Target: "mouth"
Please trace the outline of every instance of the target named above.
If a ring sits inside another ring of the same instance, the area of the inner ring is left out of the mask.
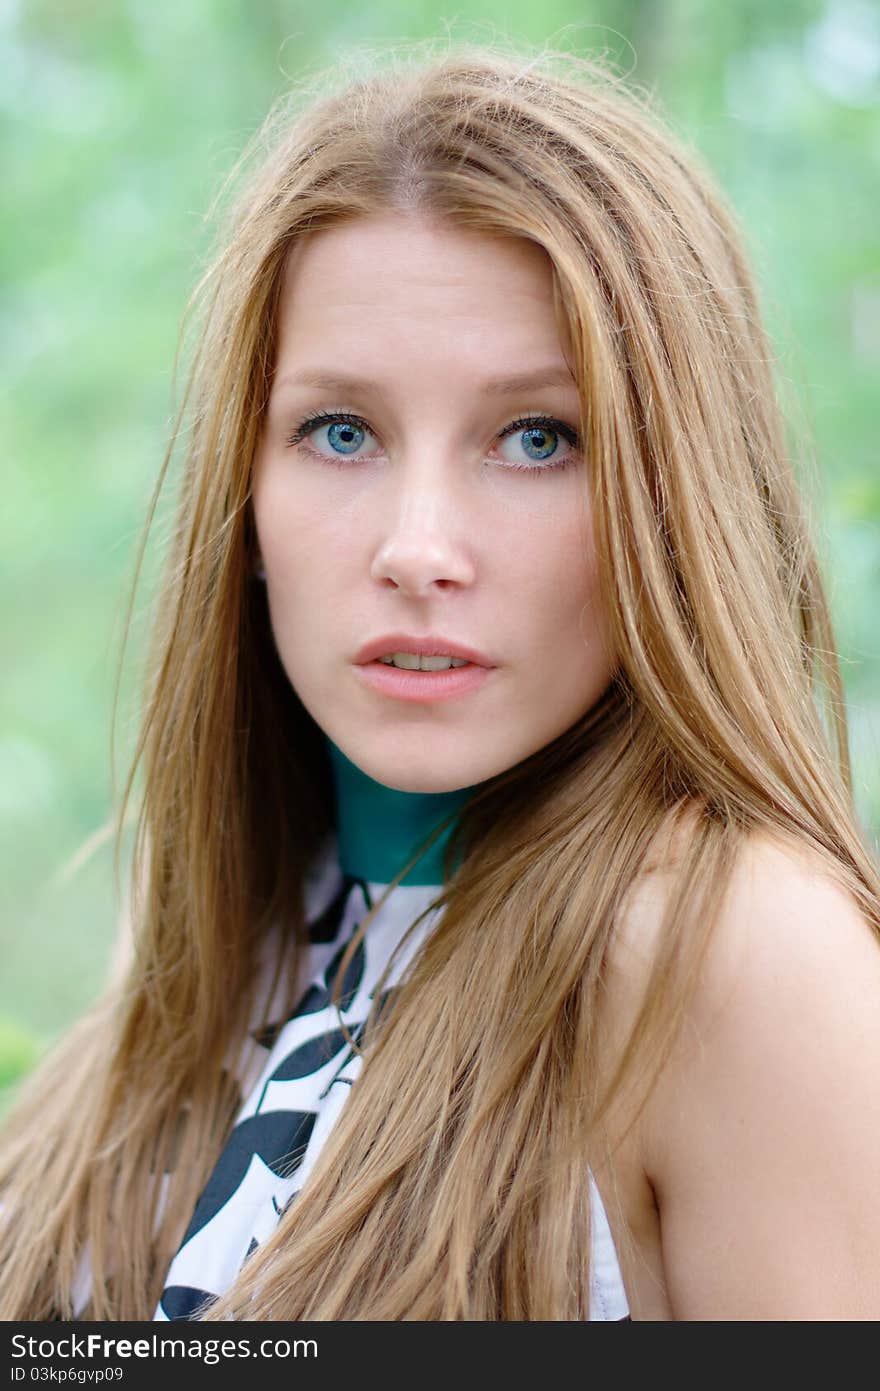
[[[464,696],[478,691],[497,669],[466,661],[457,666],[447,665],[445,669],[401,668],[379,657],[364,663],[356,664],[355,669],[365,684],[378,694],[407,702],[436,702]]]
[[[354,659],[357,665],[366,665],[378,660],[397,669],[429,671],[443,669],[450,663],[459,668],[465,665],[473,665],[489,670],[496,665],[490,657],[476,648],[459,642],[445,635],[431,634],[420,636],[398,632],[392,632],[370,640],[358,652]]]

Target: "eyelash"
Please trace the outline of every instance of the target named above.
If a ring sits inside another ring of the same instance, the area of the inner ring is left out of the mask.
[[[302,445],[311,432],[320,426],[332,423],[348,423],[367,431],[377,437],[364,418],[348,411],[320,411],[300,422],[286,440],[288,446]],[[576,452],[579,447],[578,433],[564,422],[552,416],[535,414],[517,418],[498,434],[500,439],[535,426],[549,428],[563,437]],[[504,461],[504,467],[512,471],[539,473],[562,469],[574,460],[570,455],[557,463],[537,463],[533,465]],[[358,461],[355,457],[339,455],[337,459],[314,450],[307,451],[334,466],[346,467]]]

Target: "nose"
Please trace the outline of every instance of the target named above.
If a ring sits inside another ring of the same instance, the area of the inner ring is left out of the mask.
[[[387,582],[414,598],[430,594],[434,588],[444,589],[451,585],[468,586],[475,577],[474,557],[466,538],[470,533],[466,507],[455,491],[448,466],[435,459],[423,458],[411,467],[402,460],[390,490],[383,491],[379,538],[371,567],[371,577],[381,583]]]

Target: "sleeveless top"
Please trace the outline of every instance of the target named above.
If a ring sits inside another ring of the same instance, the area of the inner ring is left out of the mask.
[[[303,1186],[361,1070],[362,1059],[345,1036],[331,995],[342,955],[357,926],[409,856],[401,855],[400,828],[413,849],[429,820],[435,824],[473,789],[451,794],[411,794],[378,787],[331,745],[340,817],[338,831],[329,832],[304,884],[308,946],[302,956],[295,1009],[280,1017],[270,1012],[268,1027],[252,1030],[253,1052],[237,1073],[244,1099],[228,1141],[200,1197],[180,1247],[171,1264],[154,1319],[183,1321],[197,1316],[231,1285],[245,1261],[272,1234],[283,1212]],[[390,960],[391,968],[383,983],[383,995],[401,980],[443,911],[434,908],[407,937],[407,931],[441,890],[444,834],[395,888],[366,930],[342,981],[340,1009],[350,1036],[357,1042],[375,998],[376,986]],[[584,1167],[591,1198],[590,1320],[627,1320],[628,1305],[606,1214],[592,1174]]]

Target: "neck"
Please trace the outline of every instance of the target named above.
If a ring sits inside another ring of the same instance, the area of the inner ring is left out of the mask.
[[[404,886],[442,884],[444,854],[455,823],[454,815],[475,792],[475,786],[439,793],[406,792],[387,787],[362,771],[325,735],[332,765],[340,865],[345,874],[372,882],[388,883],[415,853],[418,846],[440,822],[449,817],[451,822],[423,854],[401,882]]]

